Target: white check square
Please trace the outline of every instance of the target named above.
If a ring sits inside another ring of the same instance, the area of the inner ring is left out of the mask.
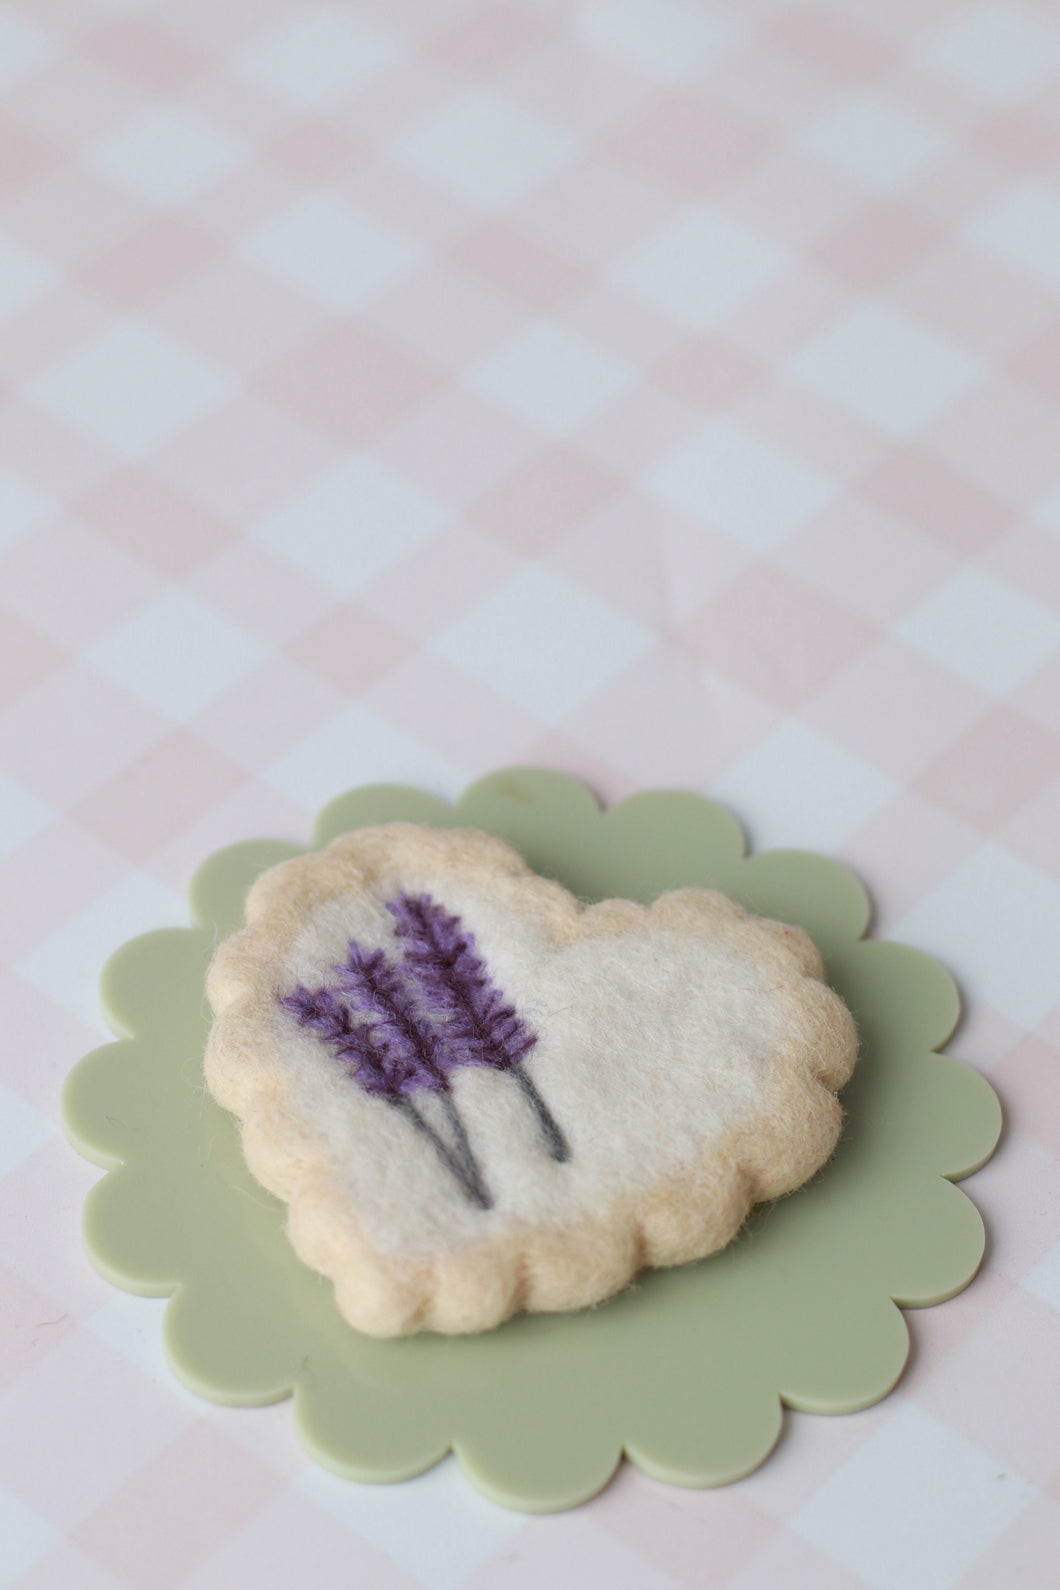
[[[867,303],[851,310],[803,348],[791,361],[791,373],[802,386],[889,437],[904,441],[920,434],[961,399],[987,374],[984,362],[913,318],[882,304]]]
[[[512,701],[522,710],[545,724],[558,724],[653,647],[654,636],[587,591],[541,565],[529,564],[463,615],[454,625],[437,635],[430,646],[436,654],[483,685]]]
[[[163,208],[180,208],[237,171],[246,159],[246,149],[237,139],[181,106],[156,105],[110,133],[87,153],[86,162],[95,172],[146,203]]]
[[[1060,617],[1012,586],[971,565],[962,568],[902,620],[895,631],[904,642],[951,670],[991,696],[1006,697],[1050,658],[1060,642]]]
[[[533,327],[494,352],[471,372],[468,382],[474,390],[524,419],[547,436],[567,435],[619,397],[632,383],[633,371],[625,361],[606,354],[582,338],[560,327],[544,325]]]
[[[649,494],[674,509],[717,530],[729,540],[753,553],[767,553],[820,512],[839,492],[836,483],[789,452],[726,420],[712,423],[655,464],[645,477],[644,486]]]
[[[478,209],[487,211],[504,210],[561,169],[571,153],[571,140],[565,132],[522,109],[509,98],[483,90],[474,90],[451,100],[412,127],[396,144],[396,153],[416,174]]]
[[[884,1425],[816,1491],[789,1522],[789,1528],[845,1567],[872,1590],[949,1590],[1035,1497],[1034,1488],[1014,1474],[1004,1471],[996,1459],[913,1405],[899,1406]]]
[[[782,249],[715,211],[703,208],[690,211],[660,234],[635,249],[616,265],[614,276],[620,286],[668,318],[696,331],[717,325],[742,304],[777,279],[788,261]]]
[[[270,651],[261,641],[220,612],[181,589],[171,589],[106,633],[86,654],[93,665],[119,685],[173,721],[187,722],[269,657]]]
[[[135,459],[150,453],[220,405],[235,387],[231,374],[167,338],[148,325],[130,321],[119,324],[45,372],[29,385],[29,394],[43,409],[77,428],[126,459]]]
[[[380,223],[328,192],[305,195],[249,237],[241,252],[250,261],[329,310],[345,314],[361,310],[409,276],[420,262],[420,244]]]

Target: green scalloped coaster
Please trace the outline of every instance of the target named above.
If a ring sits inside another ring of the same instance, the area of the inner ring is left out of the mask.
[[[74,1146],[109,1171],[86,1199],[83,1239],[93,1264],[116,1285],[144,1295],[174,1295],[165,1315],[165,1345],[176,1374],[210,1400],[249,1407],[294,1394],[297,1425],[310,1454],[331,1470],[356,1480],[393,1481],[420,1473],[453,1448],[470,1479],[497,1503],[537,1512],[573,1506],[601,1489],[624,1453],[653,1478],[688,1486],[722,1485],[751,1471],[766,1458],[780,1432],[783,1406],[827,1414],[858,1410],[885,1396],[900,1375],[908,1353],[908,1330],[898,1307],[940,1303],[973,1278],[985,1247],[980,1215],[953,1183],[988,1160],[1001,1130],[995,1093],[971,1068],[935,1051],[951,1034],[960,1009],[952,979],[934,960],[901,945],[864,940],[870,905],[860,883],[838,863],[796,850],[745,857],[742,831],[723,809],[696,795],[650,791],[603,812],[583,785],[555,773],[517,768],[476,782],[454,809],[404,786],[372,786],[343,796],[320,815],[318,845],[351,828],[396,820],[480,828],[507,838],[535,868],[588,899],[622,896],[647,901],[673,886],[717,886],[751,909],[807,928],[825,956],[829,980],[853,1009],[862,1039],[858,1068],[843,1097],[847,1118],[842,1144],[822,1173],[797,1194],[758,1210],[729,1249],[695,1265],[646,1275],[619,1297],[581,1314],[523,1316],[478,1337],[377,1340],[356,1334],[337,1314],[327,1282],[301,1264],[283,1233],[284,1208],[246,1172],[233,1120],[205,1094],[200,1062],[208,1023],[202,980],[215,943],[241,924],[243,897],[257,874],[300,848],[267,840],[235,846],[208,859],[189,891],[197,928],[158,931],[127,943],[104,968],[102,999],[120,1041],[89,1054],[68,1078],[64,1122]]]

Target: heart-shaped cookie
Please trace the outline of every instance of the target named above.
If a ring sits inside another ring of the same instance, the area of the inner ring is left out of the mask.
[[[563,888],[534,874],[509,845],[482,832],[396,824],[357,831],[264,873],[247,898],[247,926],[219,946],[206,985],[215,1014],[206,1051],[205,1080],[215,1099],[240,1117],[246,1162],[258,1180],[289,1205],[288,1235],[303,1262],[333,1279],[338,1308],[354,1327],[374,1335],[482,1331],[519,1310],[568,1310],[597,1302],[623,1287],[639,1269],[699,1259],[729,1243],[754,1203],[794,1190],[824,1164],[836,1142],[842,1117],[835,1093],[854,1067],[857,1034],[846,1006],[823,982],[820,956],[803,931],[749,915],[717,891],[689,888],[666,894],[649,907],[619,899],[585,907]]]

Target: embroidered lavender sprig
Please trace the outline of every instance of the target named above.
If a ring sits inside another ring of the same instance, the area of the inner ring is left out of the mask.
[[[493,1204],[476,1162],[464,1126],[451,1095],[448,1066],[438,1030],[418,1013],[413,996],[399,970],[390,964],[382,950],[369,951],[351,939],[346,963],[334,968],[338,984],[352,1010],[369,1018],[376,1042],[414,1068],[411,1085],[437,1094],[447,1115],[465,1172],[470,1197],[484,1209]]]
[[[367,1093],[398,1102],[418,1080],[416,1067],[405,1054],[393,1052],[380,1043],[371,1026],[353,1023],[350,1010],[329,989],[322,987],[312,991],[299,983],[293,994],[281,997],[280,1004],[295,1017],[300,1026],[316,1032],[344,1063],[350,1074]]]
[[[355,1007],[337,998],[331,989],[308,990],[300,984],[292,995],[281,997],[280,1003],[304,1027],[317,1033],[346,1066],[352,1078],[370,1095],[380,1097],[399,1110],[418,1132],[425,1136],[471,1200],[485,1210],[492,1202],[473,1157],[464,1127],[455,1110],[444,1073],[440,1077],[433,1051],[433,1037],[415,1023],[415,1033],[406,1030],[403,990],[391,986],[392,973],[379,951],[378,961],[351,942],[349,960],[340,972],[357,987]],[[419,1111],[410,1095],[425,1088],[441,1094],[459,1147],[455,1154]],[[354,1012],[370,1010],[378,1020],[354,1022]],[[397,1006],[389,995],[398,994]]]
[[[441,1018],[441,1030],[451,1057],[449,1063],[481,1065],[514,1076],[534,1112],[551,1157],[562,1163],[570,1158],[570,1148],[557,1122],[521,1062],[538,1039],[490,978],[485,962],[478,954],[472,933],[464,928],[459,916],[450,914],[426,892],[418,895],[403,893],[386,904],[396,923],[396,934],[403,942],[405,964],[413,975],[431,1014]]]
[[[368,1029],[379,1047],[402,1061],[408,1069],[412,1085],[431,1091],[447,1091],[448,1086],[436,1031],[422,1020],[409,998],[408,991],[399,973],[387,960],[382,950],[368,950],[351,939],[346,962],[331,968],[348,1012],[369,1018]]]

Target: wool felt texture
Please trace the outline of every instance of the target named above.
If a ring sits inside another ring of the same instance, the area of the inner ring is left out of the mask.
[[[302,1261],[333,1280],[337,1307],[353,1327],[377,1336],[486,1330],[519,1310],[569,1310],[593,1304],[621,1289],[640,1269],[698,1259],[728,1244],[754,1204],[795,1190],[825,1163],[839,1135],[842,1113],[835,1095],[853,1069],[858,1041],[850,1012],[823,980],[819,953],[802,930],[751,916],[718,891],[690,887],[663,895],[650,906],[617,899],[585,907],[560,885],[537,876],[507,843],[473,829],[444,830],[399,823],[345,834],[324,850],[285,862],[262,875],[248,895],[245,927],[219,946],[208,972],[207,993],[215,1013],[204,1060],[207,1088],[238,1119],[251,1174],[288,1205],[288,1235]]]

